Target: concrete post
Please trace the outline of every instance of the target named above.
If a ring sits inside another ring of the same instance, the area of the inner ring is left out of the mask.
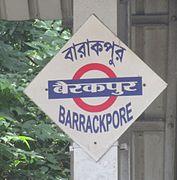
[[[71,175],[73,180],[118,180],[118,143],[114,144],[106,154],[97,162],[91,158],[88,154],[83,151],[77,144],[73,143],[73,146],[71,147],[72,155],[72,163],[71,161],[72,170]],[[90,15],[95,14],[113,33],[117,34],[117,19],[118,1],[116,0],[110,0],[112,1],[104,0],[91,0],[87,1],[79,0],[73,0],[73,10],[74,28],[74,32],[76,32],[79,27],[88,19]]]

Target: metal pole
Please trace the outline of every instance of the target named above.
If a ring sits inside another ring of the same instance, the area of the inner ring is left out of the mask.
[[[97,162],[94,160],[86,153],[75,143],[74,142],[71,148],[72,153],[72,157],[71,166],[72,166],[71,171],[72,180],[118,180],[118,143],[115,143],[105,155],[98,161]],[[116,0],[110,0],[112,1],[104,0],[91,0],[87,1],[79,0],[74,0],[73,3],[74,32],[76,32],[79,27],[87,20],[90,15],[95,14],[110,30],[116,34],[117,34],[117,19],[118,1]]]

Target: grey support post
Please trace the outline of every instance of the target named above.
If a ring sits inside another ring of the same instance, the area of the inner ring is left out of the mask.
[[[112,146],[108,152],[98,161],[97,162],[94,160],[86,153],[75,143],[74,142],[72,148],[71,146],[72,156],[72,180],[118,180],[118,144],[116,143]],[[73,16],[74,22],[74,32],[76,32],[79,27],[88,19],[90,15],[95,14],[113,33],[117,34],[117,22],[118,16],[117,18],[118,1],[116,0],[110,0],[112,1],[104,0],[87,0],[89,1],[81,0],[73,0],[73,4],[74,10],[73,8],[74,18]]]

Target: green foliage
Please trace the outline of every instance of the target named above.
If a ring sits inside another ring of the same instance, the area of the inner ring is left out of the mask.
[[[71,34],[69,30],[63,27],[60,20],[50,21],[33,20],[33,21],[14,22],[4,21],[0,21],[0,179],[7,180],[59,180],[69,179],[69,140],[67,136],[61,132],[55,124],[43,113],[23,94],[23,90],[34,77],[50,60],[65,43],[70,38]]]

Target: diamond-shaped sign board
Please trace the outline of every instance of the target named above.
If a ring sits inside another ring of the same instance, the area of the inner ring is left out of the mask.
[[[26,89],[25,93],[67,134],[89,154],[97,161],[132,124],[165,88],[168,85],[156,74],[136,55],[99,20],[93,14],[78,31],[73,36],[65,46],[60,51],[33,80]]]

